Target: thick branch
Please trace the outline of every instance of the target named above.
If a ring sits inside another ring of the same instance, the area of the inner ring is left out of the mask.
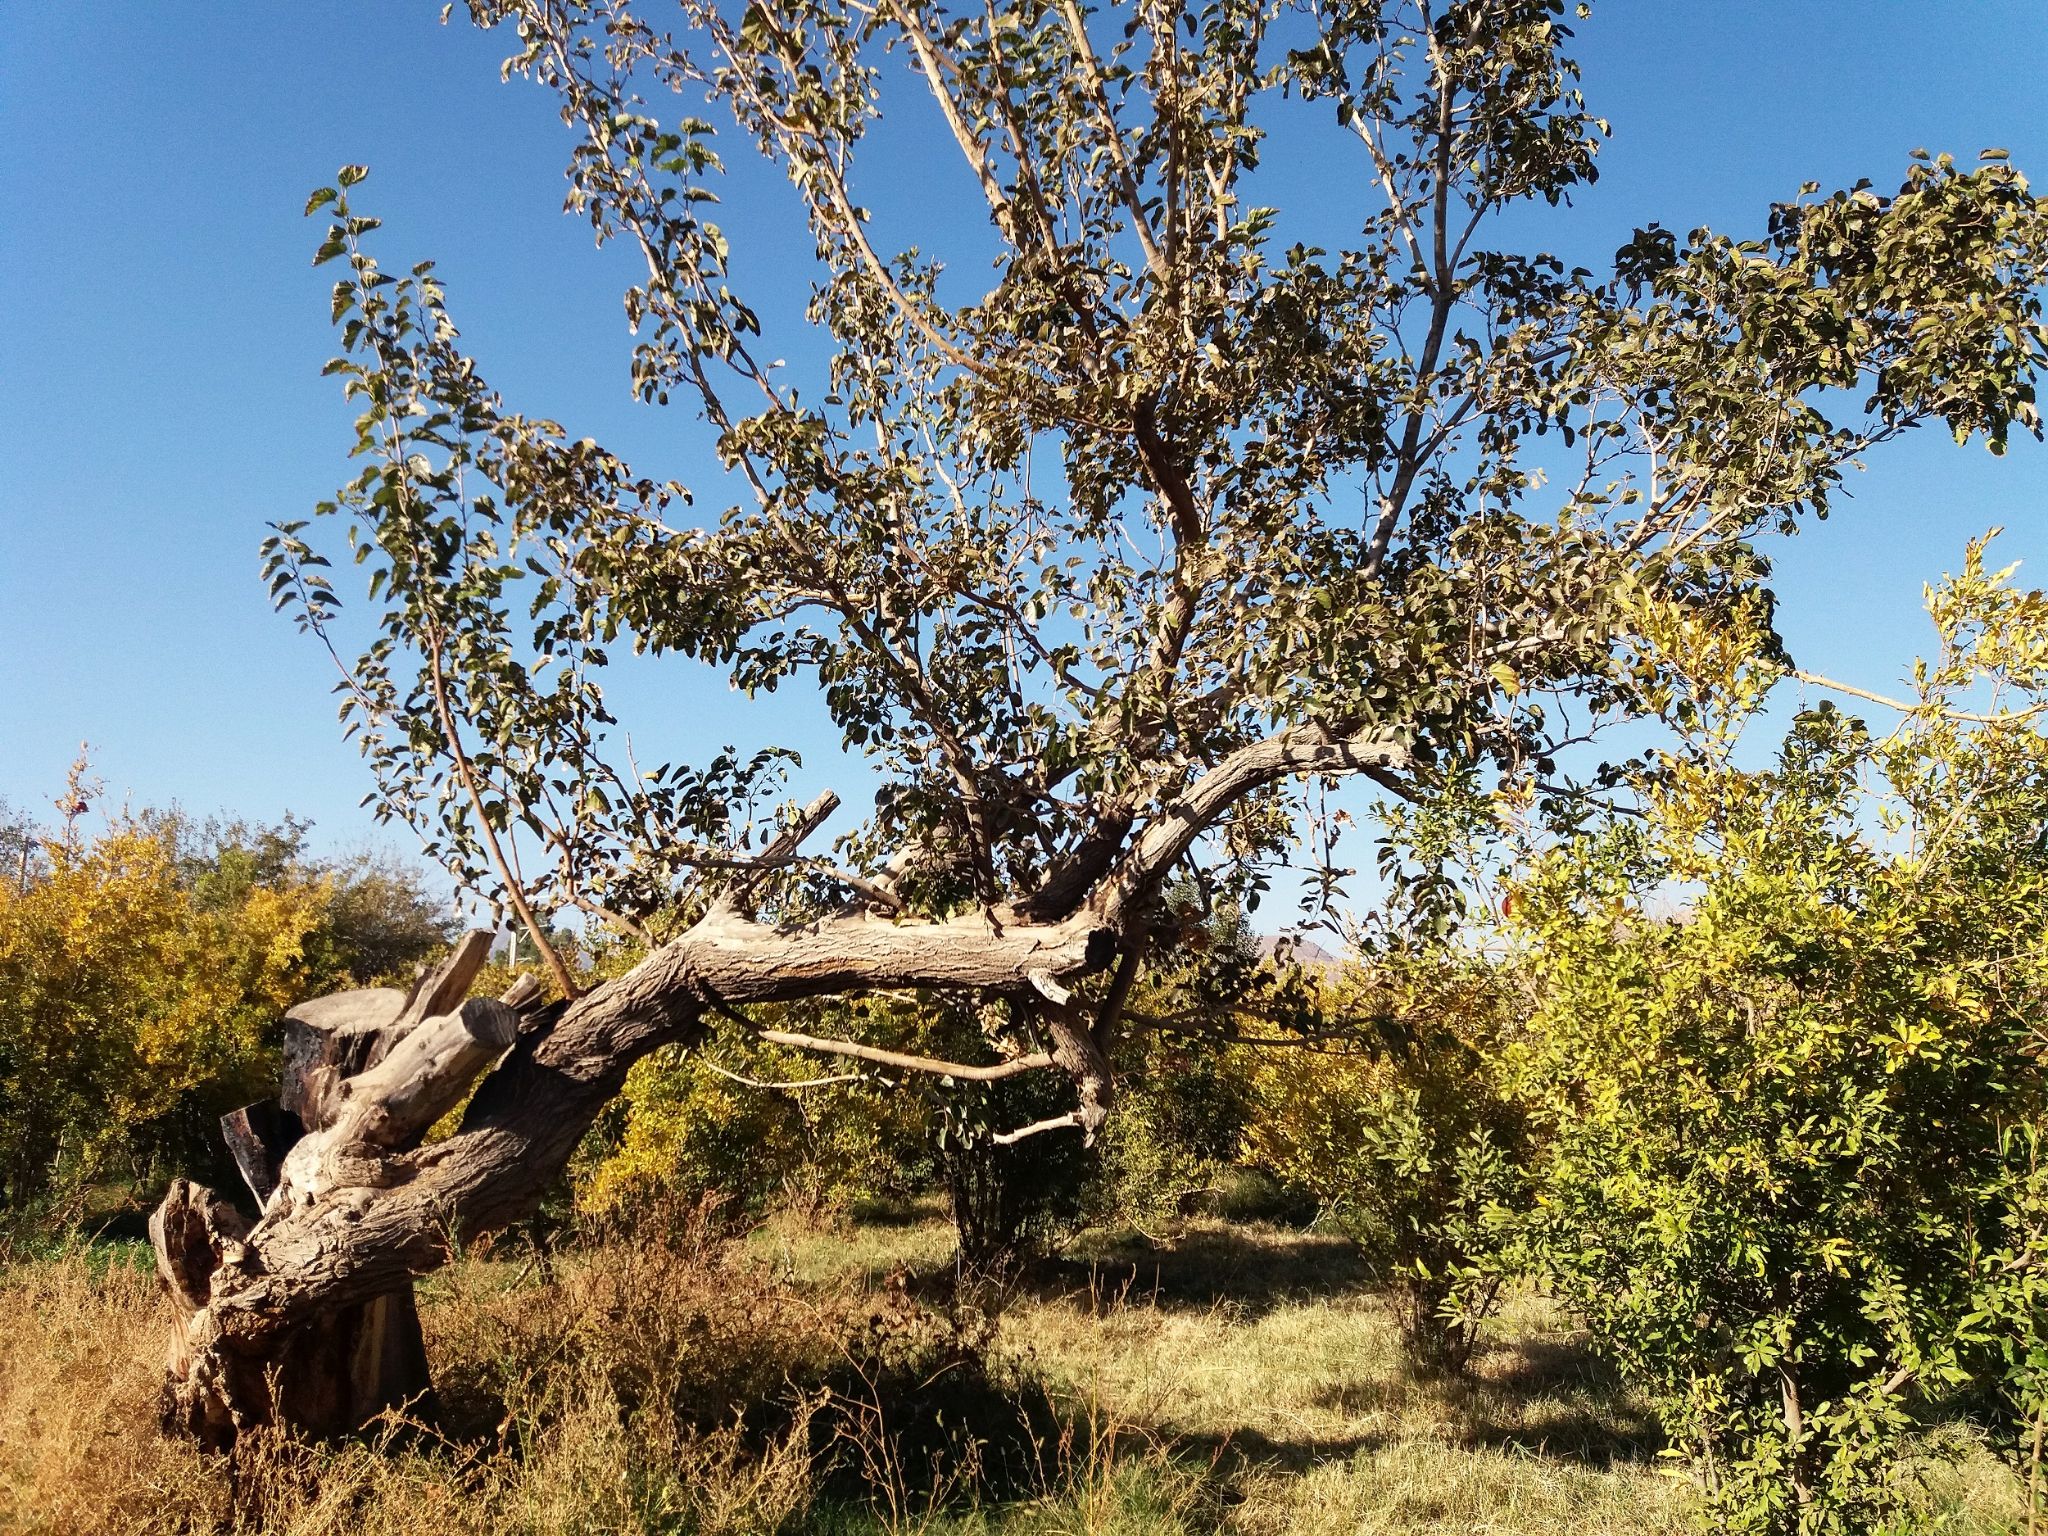
[[[420,1021],[456,1010],[468,996],[472,984],[487,963],[496,935],[486,930],[470,930],[459,939],[441,963],[420,973],[392,1030],[401,1035],[415,1027]],[[514,1007],[520,1005],[510,993],[505,1000]]]
[[[285,1109],[273,1098],[234,1109],[221,1117],[222,1136],[259,1209],[265,1206],[280,1183],[283,1159],[304,1133],[304,1126],[297,1115]]]
[[[408,993],[386,988],[364,989],[334,994],[296,1005],[286,1015],[281,1106],[311,1132],[330,1125],[339,1105],[344,1081],[377,1065],[427,1017],[453,1012],[462,1002],[488,958],[495,936],[486,930],[466,932],[440,964],[419,974]]]
[[[1374,774],[1411,765],[1411,751],[1395,737],[1363,732],[1346,734],[1319,724],[1298,726],[1229,753],[1149,822],[1094,905],[1109,923],[1120,923],[1130,905],[1144,898],[1202,834],[1248,793],[1283,778],[1312,775]]]
[[[249,1223],[231,1205],[204,1187],[183,1179],[174,1179],[164,1199],[148,1222],[160,1276],[181,1310],[190,1313],[206,1306],[214,1273],[226,1255],[236,1250],[249,1234]]]
[[[378,1065],[343,1083],[343,1103],[330,1134],[338,1141],[396,1148],[419,1136],[460,1101],[475,1076],[511,1047],[518,1033],[519,1017],[514,1009],[495,999],[465,1001],[457,1011],[423,1021]]]

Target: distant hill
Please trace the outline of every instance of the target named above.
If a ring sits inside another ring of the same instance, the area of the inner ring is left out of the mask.
[[[1281,952],[1284,944],[1287,957],[1307,970],[1334,971],[1341,969],[1345,962],[1343,957],[1304,935],[1294,934],[1260,935],[1257,940],[1257,949],[1260,956],[1271,957]]]

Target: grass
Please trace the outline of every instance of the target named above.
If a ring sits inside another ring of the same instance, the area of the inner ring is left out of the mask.
[[[1688,1516],[1690,1484],[1659,1469],[1654,1426],[1538,1296],[1517,1299],[1466,1383],[1419,1383],[1402,1371],[1391,1321],[1362,1285],[1359,1256],[1338,1239],[1255,1225],[1195,1222],[1166,1245],[1132,1234],[1095,1233],[997,1298],[994,1319],[938,1309],[922,1296],[947,1271],[950,1235],[927,1211],[834,1228],[779,1220],[732,1244],[703,1236],[623,1237],[541,1267],[519,1256],[472,1256],[422,1286],[422,1311],[443,1397],[435,1427],[391,1423],[362,1443],[316,1449],[258,1442],[235,1473],[154,1430],[154,1397],[165,1323],[152,1278],[129,1251],[81,1244],[0,1270],[0,1530],[30,1532],[500,1533],[698,1533],[702,1536],[1068,1536],[1251,1536],[1482,1532],[1599,1536],[1670,1531]],[[1956,1430],[1928,1448],[1924,1507],[1967,1536],[2016,1529],[2020,1491],[2005,1469]]]

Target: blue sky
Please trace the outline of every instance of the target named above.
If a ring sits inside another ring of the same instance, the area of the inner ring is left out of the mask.
[[[115,796],[272,818],[289,809],[314,818],[322,844],[342,847],[371,835],[364,770],[334,725],[327,660],[269,607],[255,569],[265,522],[302,515],[347,475],[348,411],[319,367],[330,354],[326,274],[308,265],[319,233],[299,216],[307,193],[347,161],[373,166],[362,201],[386,221],[380,251],[391,265],[435,257],[472,350],[511,403],[599,439],[644,469],[704,483],[702,428],[630,401],[617,257],[593,252],[587,226],[559,214],[564,133],[538,91],[498,82],[501,39],[437,23],[435,3],[64,3],[10,7],[0,63],[0,797],[41,812],[83,740]],[[1954,4],[1616,1],[1581,28],[1588,103],[1615,125],[1598,183],[1568,212],[1531,219],[1533,236],[1596,268],[1641,223],[1758,232],[1767,203],[1805,181],[1895,183],[1915,145],[1968,157],[1997,144],[2039,180],[2048,178],[2048,10],[2036,0],[1967,0]],[[2001,551],[2048,581],[2048,454],[2028,441],[2002,461],[1925,434],[1878,454],[1834,519],[1776,548],[1783,629],[1803,665],[1868,687],[1893,688],[1924,640],[1920,585],[1954,565],[1968,535],[2004,523]],[[800,696],[747,705],[709,678],[625,677],[619,714],[675,749],[782,742],[806,751],[809,780],[856,791],[864,773],[843,763]],[[733,187],[727,224],[769,232],[737,253],[757,295],[803,272],[778,252],[809,246],[775,188],[753,175]],[[889,128],[894,163],[865,187],[885,231],[910,228],[936,199],[914,112]],[[1357,173],[1307,154],[1274,170],[1311,221],[1330,175]]]

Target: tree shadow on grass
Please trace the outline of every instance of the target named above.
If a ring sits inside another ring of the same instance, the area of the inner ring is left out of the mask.
[[[1577,1465],[1596,1471],[1651,1464],[1664,1439],[1655,1420],[1624,1388],[1609,1366],[1579,1338],[1537,1336],[1497,1350],[1471,1378],[1428,1382],[1393,1372],[1333,1383],[1312,1398],[1315,1407],[1357,1417],[1382,1416],[1393,1425],[1418,1416],[1437,1423],[1451,1444]],[[1224,1472],[1259,1469],[1300,1475],[1322,1463],[1389,1448],[1416,1433],[1395,1428],[1367,1430],[1347,1435],[1276,1437],[1245,1425],[1216,1433],[1160,1433],[1184,1459],[1208,1459]]]
[[[1229,1227],[1205,1224],[1187,1228],[1163,1243],[1138,1234],[1096,1234],[1070,1252],[1036,1262],[1026,1270],[1019,1283],[1040,1296],[1093,1297],[1100,1307],[1134,1304],[1171,1309],[1207,1310],[1225,1304],[1254,1316],[1290,1302],[1361,1291],[1372,1283],[1373,1271],[1368,1257],[1355,1242],[1338,1236],[1260,1227]]]
[[[1363,1453],[1387,1449],[1397,1438],[1381,1431],[1337,1436],[1274,1437],[1248,1426],[1238,1426],[1226,1431],[1158,1433],[1159,1441],[1169,1446],[1175,1458],[1185,1465],[1204,1465],[1228,1481],[1253,1471],[1301,1475],[1329,1462],[1346,1462]]]
[[[1656,1418],[1630,1394],[1610,1365],[1596,1354],[1582,1337],[1567,1335],[1529,1335],[1490,1352],[1468,1377],[1426,1383],[1397,1375],[1365,1378],[1333,1385],[1315,1398],[1316,1406],[1355,1414],[1412,1412],[1420,1403],[1440,1415],[1452,1437],[1463,1446],[1515,1452],[1571,1462],[1596,1470],[1649,1463],[1664,1442]]]
[[[1648,1464],[1665,1442],[1661,1428],[1648,1407],[1630,1393],[1610,1363],[1599,1356],[1582,1335],[1529,1335],[1494,1353],[1473,1380],[1458,1387],[1467,1444],[1525,1451],[1568,1460],[1602,1471],[1623,1464]]]
[[[79,1232],[89,1242],[102,1244],[113,1243],[147,1243],[149,1239],[148,1224],[150,1213],[148,1208],[130,1204],[80,1223]]]

